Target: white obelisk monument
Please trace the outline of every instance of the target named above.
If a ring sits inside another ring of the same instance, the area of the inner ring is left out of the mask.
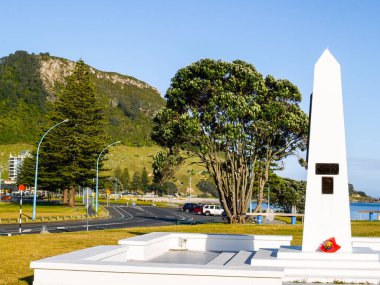
[[[308,157],[308,170],[304,226],[302,252],[317,252],[322,242],[334,236],[341,248],[338,252],[345,253],[352,252],[351,239],[351,233],[347,168],[344,119],[340,65],[330,52],[326,49],[315,65],[311,111]]]

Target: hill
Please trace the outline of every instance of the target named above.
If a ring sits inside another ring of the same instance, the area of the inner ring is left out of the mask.
[[[350,183],[349,183],[348,187],[349,189],[350,201],[355,202],[375,202],[376,200],[376,199],[368,195],[363,191],[358,191],[354,189],[354,185]]]
[[[152,183],[152,167],[153,157],[158,151],[163,150],[158,146],[146,146],[138,147],[134,146],[116,145],[110,149],[110,151],[107,155],[107,159],[105,162],[105,171],[100,171],[100,177],[105,176],[112,177],[115,175],[115,171],[118,167],[122,170],[128,168],[131,179],[135,172],[142,173],[143,168],[146,168],[149,176],[149,183]],[[177,172],[176,175],[177,180],[174,181],[179,191],[184,195],[188,195],[189,181],[190,177],[188,171],[193,169],[195,174],[192,177],[192,195],[196,195],[201,193],[199,189],[196,185],[202,180],[207,180],[208,176],[203,173],[204,168],[198,165],[191,163],[195,161],[192,159],[184,163]],[[30,144],[20,144],[0,145],[0,166],[3,166],[2,173],[2,180],[7,179],[9,175],[8,168],[8,164],[9,154],[18,155],[23,150],[31,150],[35,147]]]
[[[43,128],[46,124],[46,114],[54,102],[59,91],[65,81],[65,77],[71,74],[75,63],[67,59],[51,56],[47,53],[35,54],[29,54],[24,51],[18,51],[0,59],[0,104],[1,108],[0,125],[0,144],[28,143],[33,144],[39,139]],[[151,145],[150,134],[152,124],[151,119],[154,113],[166,103],[155,88],[142,81],[132,77],[111,72],[104,72],[90,67],[93,82],[97,97],[108,122],[107,131],[113,140],[121,140],[123,144],[136,146]]]

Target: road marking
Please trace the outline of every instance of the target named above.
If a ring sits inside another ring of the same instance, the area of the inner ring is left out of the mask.
[[[120,210],[115,207],[112,207],[114,210],[118,212],[118,213],[122,216],[118,218],[115,220],[119,220],[124,218],[125,217],[124,214],[119,211]]]
[[[127,211],[126,209],[122,208],[121,209],[122,211],[130,216],[130,217],[124,220],[128,220],[133,219],[134,216]]]
[[[111,206],[117,213],[121,215],[122,216],[113,220],[122,220],[122,222],[106,223],[100,223],[102,224],[96,223],[90,224],[88,225],[89,227],[94,228],[104,226],[108,226],[125,224],[125,220],[129,220],[133,218],[133,216],[129,213],[125,211],[122,207],[117,207],[119,208],[129,215],[130,217],[126,219],[123,219],[125,216],[121,211],[114,206]],[[57,227],[57,229],[67,229],[65,230],[77,228],[82,228],[87,226],[86,224],[80,224],[76,225],[63,227]]]
[[[26,233],[31,232],[33,230],[31,229],[25,229],[21,232]]]
[[[143,212],[144,212],[144,209],[143,208],[139,206],[135,206],[134,208]]]
[[[173,213],[169,213],[168,211],[163,210],[163,212],[166,212],[164,213],[169,214],[175,216],[180,217],[180,220],[183,220],[181,221],[186,220],[186,217]]]

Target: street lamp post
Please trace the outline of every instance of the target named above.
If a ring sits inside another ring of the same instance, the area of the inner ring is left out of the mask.
[[[116,141],[118,142],[114,142],[106,146],[100,153],[97,159],[96,166],[96,195],[95,199],[96,199],[95,204],[95,208],[96,214],[98,211],[98,185],[99,167],[99,163],[101,156],[105,150],[112,146],[116,144],[121,143],[121,141]]]
[[[48,129],[42,137],[38,145],[36,157],[36,161],[35,180],[34,188],[33,207],[33,212],[32,219],[35,220],[36,218],[36,207],[37,191],[37,187],[38,171],[39,153],[40,147],[43,140],[48,133],[53,129],[61,124],[66,122],[70,120],[68,119],[63,120],[65,121],[60,122]]]
[[[191,202],[191,198],[192,184],[192,176],[198,174],[204,174],[207,172],[203,171],[196,172],[192,169],[190,170],[188,170],[189,176],[189,202]]]
[[[1,203],[2,195],[2,176],[1,178],[2,172],[2,167],[0,164],[0,201]]]

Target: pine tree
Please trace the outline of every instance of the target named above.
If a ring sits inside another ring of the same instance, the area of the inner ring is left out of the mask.
[[[60,188],[70,191],[70,198],[69,205],[74,207],[75,201],[74,199],[77,185],[84,186],[90,185],[91,181],[95,174],[96,159],[101,151],[107,143],[107,138],[104,131],[104,118],[100,107],[95,98],[95,93],[90,78],[90,71],[88,66],[80,59],[76,64],[73,73],[66,78],[66,84],[53,105],[52,111],[49,115],[51,122],[56,123],[69,118],[69,121],[59,126],[47,136],[43,144],[40,158],[41,166],[46,173],[46,177],[54,177],[56,185]]]
[[[128,168],[124,168],[124,171],[123,171],[121,179],[124,189],[129,190],[130,186],[130,176]]]
[[[147,191],[149,183],[148,173],[145,167],[144,167],[142,171],[141,178],[141,189],[145,192]]]
[[[118,166],[115,171],[114,174],[115,178],[117,178],[121,183],[122,179],[122,171],[120,167],[121,166]]]
[[[138,172],[135,172],[132,179],[131,185],[131,189],[135,192],[136,192],[140,189],[141,183],[141,181],[140,176]]]
[[[35,161],[34,157],[26,157],[23,162],[17,176],[17,184],[24,184],[28,186],[32,186],[34,185],[35,165]]]

